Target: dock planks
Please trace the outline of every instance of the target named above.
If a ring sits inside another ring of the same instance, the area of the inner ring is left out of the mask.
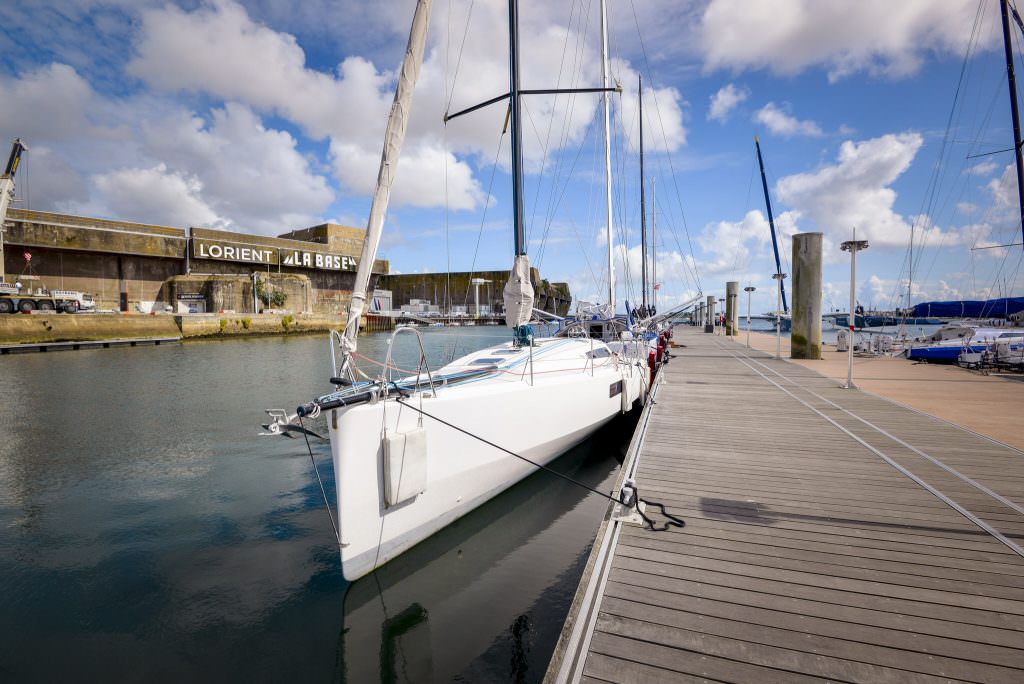
[[[809,369],[692,329],[677,327],[673,361],[663,369],[656,402],[641,425],[635,480],[642,498],[659,501],[688,522],[686,528],[660,532],[608,520],[604,523],[545,681],[630,682],[740,681],[1003,682],[1024,680],[1024,452],[859,390],[847,390]]]

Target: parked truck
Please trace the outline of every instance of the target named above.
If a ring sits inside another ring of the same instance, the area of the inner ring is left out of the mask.
[[[35,290],[27,289],[23,292],[18,286],[7,283],[0,283],[0,313],[29,313],[35,310],[74,313],[95,309],[95,301],[91,295],[76,291],[58,290],[48,290],[40,287]]]

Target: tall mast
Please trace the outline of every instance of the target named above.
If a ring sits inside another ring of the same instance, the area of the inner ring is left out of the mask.
[[[656,179],[652,177],[652,257],[651,261],[652,269],[652,305],[656,312],[657,304],[657,294],[659,286],[657,278],[657,249],[656,226]]]
[[[430,15],[432,0],[418,0],[414,15],[408,43],[399,74],[395,96],[386,127],[385,136],[376,189],[374,193],[348,312],[348,319],[343,339],[343,351],[352,352],[356,350],[360,318],[362,313],[382,231],[390,195],[409,118],[412,97],[421,67]]]
[[[1001,0],[1001,14],[1004,48],[1006,64],[1014,141],[1015,162],[1018,194],[1018,199],[1022,230],[1022,236],[1024,236],[1024,167],[1024,161],[1022,161],[1021,137],[1018,105],[1009,24],[1007,0]]]
[[[510,76],[511,143],[512,153],[514,244],[516,257],[526,254],[526,248],[523,221],[523,199],[522,156],[520,110],[519,54],[518,21],[518,0],[510,0],[509,5]]]
[[[776,274],[782,274],[780,256],[776,234],[776,230],[771,205],[761,151],[758,138],[755,135],[755,142],[766,206],[771,232],[772,241],[776,266]],[[788,308],[783,281],[781,279],[779,282],[783,312],[788,314]]]
[[[607,248],[608,282],[608,303],[614,312],[615,302],[615,285],[613,255],[613,229],[610,145],[610,97],[607,91],[603,93],[605,177],[606,191],[606,226]],[[608,39],[606,1],[602,0],[601,5],[601,22],[602,40],[601,44],[602,62],[602,87],[606,89],[610,88],[610,83],[608,57]]]
[[[640,188],[641,210],[641,239],[642,271],[642,306],[646,312],[648,302],[647,297],[648,291],[647,268],[646,214],[645,201],[644,168],[643,125],[642,82],[642,75],[638,75],[639,129]]]

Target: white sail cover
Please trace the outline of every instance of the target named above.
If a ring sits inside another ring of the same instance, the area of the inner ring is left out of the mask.
[[[508,280],[504,287],[503,296],[506,322],[509,327],[513,328],[527,323],[531,320],[534,303],[534,290],[532,286],[528,256],[524,254],[516,257],[515,261]]]

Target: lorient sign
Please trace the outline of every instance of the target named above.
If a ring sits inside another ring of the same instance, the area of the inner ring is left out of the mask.
[[[263,264],[277,264],[277,250],[269,248],[252,246],[225,244],[201,240],[193,240],[193,254],[194,258],[234,261]]]
[[[350,256],[322,252],[223,242],[203,239],[193,238],[192,253],[194,258],[219,260],[264,265],[277,265],[328,270],[355,271],[357,266],[357,259]]]

